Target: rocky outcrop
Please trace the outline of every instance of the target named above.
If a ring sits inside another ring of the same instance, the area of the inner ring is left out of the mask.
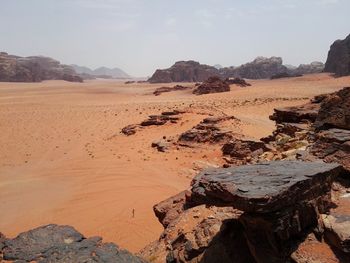
[[[162,94],[163,93],[171,92],[175,91],[179,91],[192,89],[192,87],[188,87],[179,85],[175,85],[174,87],[161,87],[156,89],[153,93],[155,96],[158,96]]]
[[[322,221],[324,225],[325,229],[325,236],[332,245],[337,248],[346,253],[350,253],[350,215],[323,215]]]
[[[211,169],[202,172],[193,179],[191,192],[185,191],[155,206],[155,212],[165,229],[159,239],[142,250],[141,254],[154,262],[240,262],[267,262],[286,263],[292,259],[296,262],[310,262],[301,260],[309,257],[314,258],[316,251],[304,251],[311,239],[303,240],[306,235],[311,235],[313,229],[318,230],[318,235],[322,235],[325,215],[333,205],[331,195],[333,180],[345,172],[340,165],[320,162],[279,161],[224,169]],[[326,226],[326,234],[329,229],[338,236],[342,236],[337,242],[343,248],[348,247],[346,222],[336,227]],[[334,258],[348,258],[338,251]]]
[[[230,164],[239,165],[247,164],[253,162],[258,159],[258,157],[268,150],[263,142],[256,141],[244,140],[235,138],[224,144],[222,148],[222,152],[224,156],[228,156],[228,158],[225,158],[226,162]]]
[[[332,44],[328,53],[328,57],[326,62],[324,71],[327,72],[333,73],[337,76],[343,76],[350,75],[350,35],[343,40],[338,40],[336,41]]]
[[[164,230],[159,240],[152,243],[141,251],[141,255],[152,262],[159,263],[174,263],[197,262],[210,263],[214,262],[227,263],[235,262],[240,263],[254,263],[254,261],[248,252],[248,247],[245,245],[241,227],[237,222],[237,218],[241,215],[241,212],[230,207],[218,208],[220,207],[208,207],[202,205],[186,209],[170,222]],[[232,249],[240,246],[239,250]]]
[[[235,77],[237,78],[229,78],[225,79],[225,82],[229,84],[229,85],[233,85],[233,84],[238,86],[241,87],[246,87],[251,86],[251,84],[245,81],[247,80],[241,78]]]
[[[231,131],[224,128],[219,123],[231,120],[237,120],[232,116],[225,116],[221,117],[212,117],[206,118],[201,122],[190,130],[186,131],[180,135],[178,140],[182,145],[188,143],[218,143],[228,141],[234,137],[234,135]]]
[[[98,237],[85,238],[81,233],[77,232],[74,228],[69,226],[47,225],[19,234],[15,239],[5,239],[3,247],[1,249],[4,260],[19,262],[60,262],[64,263],[83,262],[132,262],[136,263],[147,262],[133,255],[127,251],[121,249],[113,243],[103,243],[102,238]]]
[[[317,227],[320,220],[320,213],[326,213],[331,206],[331,187],[333,180],[343,172],[342,167],[336,164],[329,164],[317,162],[279,161],[224,169],[216,169],[205,171],[196,176],[192,183],[192,201],[202,204],[221,206],[231,206],[245,212],[239,217],[239,221],[242,225],[245,237],[251,254],[257,262],[287,262],[291,254],[293,245],[301,237],[312,228]]]
[[[315,124],[317,128],[322,129],[331,127],[343,129],[350,129],[350,87],[346,87],[338,92],[328,95],[321,102],[320,107]]]
[[[193,94],[200,95],[213,93],[217,93],[226,92],[230,91],[230,87],[228,83],[227,82],[222,80],[218,77],[209,77],[207,80],[198,86],[196,88],[193,92]]]
[[[212,76],[217,76],[224,79],[231,78],[261,79],[269,79],[273,76],[277,78],[284,77],[293,77],[305,74],[318,73],[322,72],[324,68],[324,64],[321,62],[313,62],[309,64],[302,64],[297,67],[288,67],[282,64],[282,58],[278,57],[272,57],[268,58],[264,57],[258,57],[251,62],[235,67],[222,67],[218,68],[206,65],[204,65],[194,61],[181,61],[177,62],[170,68],[156,71],[148,81],[152,83],[189,82],[202,82]],[[240,82],[231,84],[235,84],[247,86],[247,85],[240,81]]]
[[[83,81],[71,67],[61,64],[57,61],[51,58],[38,56],[26,57],[20,57],[6,54],[8,53],[0,52],[0,81],[9,82],[39,82],[45,80],[64,80],[74,82],[81,82]]]
[[[314,122],[316,119],[320,108],[320,104],[318,103],[313,103],[311,102],[306,104],[298,106],[288,107],[278,108],[274,109],[274,114],[269,118],[272,120],[276,121],[276,123],[297,123]]]
[[[176,195],[169,198],[155,205],[154,205],[153,209],[155,214],[159,221],[163,226],[165,228],[173,221],[183,212],[188,208],[191,206],[185,202],[187,201],[185,200],[190,199],[190,191],[186,190],[185,190]]]
[[[269,79],[274,75],[282,73],[287,72],[287,68],[282,63],[282,58],[278,57],[273,57],[269,58],[263,57],[257,57],[254,61],[244,64],[238,67],[227,68],[221,69],[222,76],[227,77],[237,77],[249,79]]]
[[[324,63],[315,61],[309,64],[302,64],[300,65],[296,68],[292,70],[289,69],[288,71],[290,74],[295,76],[300,75],[308,74],[319,73],[323,72],[325,65]]]
[[[207,79],[212,76],[219,75],[219,71],[214,67],[206,65],[201,64],[195,61],[180,61],[175,63],[172,67],[162,70],[158,69],[152,76],[148,81],[151,83],[160,83],[181,82],[201,82]]]
[[[133,135],[139,130],[145,127],[152,126],[159,126],[163,125],[167,123],[177,123],[181,118],[179,115],[184,113],[184,111],[176,110],[172,111],[163,112],[159,115],[150,115],[147,119],[143,121],[139,124],[132,124],[128,125],[121,129],[121,133],[128,136]]]

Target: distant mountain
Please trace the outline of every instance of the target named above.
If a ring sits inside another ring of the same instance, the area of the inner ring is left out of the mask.
[[[0,52],[0,81],[7,82],[40,82],[44,80],[63,80],[75,82],[82,82],[83,80],[71,67],[66,65],[62,64],[58,61],[48,57],[39,56],[21,57],[13,55],[10,55],[4,52]]]
[[[118,68],[113,68],[113,69],[105,67],[101,67],[94,70],[91,69],[87,67],[75,65],[73,64],[74,65],[70,65],[78,74],[95,76],[96,77],[101,77],[120,78],[130,78],[130,76],[122,70]]]
[[[323,72],[324,64],[321,62],[313,62],[310,64],[303,64],[297,67],[283,65],[282,57],[272,57],[268,58],[264,57],[258,57],[251,62],[235,67],[218,67],[218,65],[212,66],[207,65],[194,61],[180,61],[175,63],[174,65],[167,69],[157,69],[148,81],[151,83],[187,82],[202,82],[213,76],[217,76],[223,78],[230,78],[237,77],[251,79],[268,79],[275,76],[284,77],[291,76],[299,76],[303,74],[318,73]]]

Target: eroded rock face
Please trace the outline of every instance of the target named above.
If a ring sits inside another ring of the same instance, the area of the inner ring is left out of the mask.
[[[48,262],[60,262],[64,263],[83,262],[136,262],[140,263],[145,261],[120,248],[112,243],[102,243],[102,239],[99,237],[86,238],[70,226],[48,225],[22,233],[13,239],[6,239],[2,250],[4,260],[11,260],[17,262],[30,262],[34,261],[43,263]]]
[[[278,161],[252,165],[248,165],[224,169],[215,169],[204,171],[195,177],[192,183],[192,198],[195,202],[221,206],[232,206],[243,211],[255,213],[267,213],[276,211],[288,206],[294,205],[301,200],[310,200],[330,190],[331,184],[334,178],[342,172],[341,166],[337,164],[328,164],[321,162]]]
[[[246,140],[236,139],[234,139],[223,145],[222,150],[223,155],[231,157],[229,158],[231,159],[226,159],[230,164],[241,165],[249,163],[255,160],[266,151],[268,150],[263,142],[259,142]]]
[[[311,103],[313,102],[299,106],[287,107],[274,109],[274,114],[269,118],[272,120],[276,121],[276,123],[285,123],[283,122],[292,123],[298,123],[307,122],[309,121],[314,122],[316,119],[320,108],[320,104],[318,103]]]
[[[325,235],[329,242],[335,247],[341,250],[346,253],[350,253],[350,215],[323,215],[322,217],[325,229]]]
[[[210,77],[204,82],[198,86],[197,87],[193,92],[194,94],[199,95],[205,94],[216,93],[226,92],[230,91],[230,87],[229,84],[222,80],[218,77]]]
[[[215,67],[204,65],[194,61],[180,61],[175,63],[172,67],[162,70],[158,69],[152,76],[148,81],[151,83],[160,83],[181,82],[201,82],[207,79],[212,76],[219,75],[219,71]]]
[[[222,69],[222,71],[225,71],[224,74],[227,77],[237,77],[249,79],[268,79],[275,75],[280,73],[287,72],[287,68],[282,63],[282,58],[278,57],[273,57],[269,58],[263,57],[257,57],[254,61],[241,65],[241,66],[229,69],[229,68]]]
[[[163,226],[165,228],[182,213],[185,209],[189,207],[189,206],[186,202],[190,195],[190,192],[187,190],[185,190],[176,195],[169,198],[155,205],[154,205],[153,209],[155,214],[159,221]]]
[[[57,61],[51,58],[38,56],[26,57],[20,57],[6,54],[8,53],[0,52],[0,81],[11,82],[39,82],[45,80],[64,80],[74,82],[83,82],[82,78],[77,75],[75,71],[71,67],[61,64]]]
[[[246,263],[255,262],[247,251],[249,251],[244,241],[241,225],[237,222],[237,218],[240,216],[241,212],[229,207],[222,208],[214,207],[207,207],[202,205],[191,208],[185,210],[172,220],[168,224],[161,235],[160,239],[154,242],[141,251],[141,255],[145,258],[156,263],[168,263],[203,262],[207,263],[218,262],[227,263],[231,262]],[[240,247],[240,250],[235,250],[236,247]]]
[[[324,71],[326,72],[335,73],[336,76],[343,76],[350,75],[350,34],[346,39],[342,40],[338,40],[336,41],[332,44],[328,53],[328,57],[326,62]]]
[[[341,90],[335,93],[329,95],[321,101],[320,108],[316,120],[315,126],[320,129],[328,128],[330,127],[344,129],[350,129],[350,87],[346,87]]]

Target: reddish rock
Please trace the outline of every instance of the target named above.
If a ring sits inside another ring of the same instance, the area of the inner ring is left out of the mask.
[[[320,108],[320,104],[318,103],[308,103],[300,106],[288,107],[274,109],[274,114],[269,118],[272,120],[276,121],[276,123],[301,123],[311,121],[309,122],[314,122],[316,119]]]
[[[163,226],[165,228],[183,212],[188,206],[186,202],[190,195],[190,191],[186,190],[185,190],[176,195],[169,198],[155,205],[154,204],[153,210],[155,214],[159,221]]]
[[[318,114],[316,119],[315,126],[319,129],[331,128],[350,129],[350,87],[346,87],[341,90],[335,93],[329,95],[322,100]]]
[[[259,142],[246,140],[236,139],[234,139],[224,144],[222,148],[223,155],[231,156],[229,162],[232,164],[240,165],[249,163],[255,159],[256,161],[260,154],[262,154],[266,151],[268,150],[263,142]]]

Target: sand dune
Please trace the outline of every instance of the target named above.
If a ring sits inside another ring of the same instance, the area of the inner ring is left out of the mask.
[[[195,125],[208,115],[222,113],[233,115],[241,120],[240,124],[229,128],[249,138],[258,139],[271,133],[275,124],[267,118],[275,107],[302,104],[314,95],[335,91],[347,85],[350,77],[333,78],[326,74],[315,74],[299,78],[251,81],[252,87],[240,88],[232,86],[231,92],[198,96],[192,95],[190,90],[165,93],[157,97],[152,94],[154,89],[164,85],[138,84],[126,85],[120,82],[95,80],[84,83],[72,83],[57,81],[30,84],[14,83],[0,83],[0,208],[1,212],[0,231],[10,237],[18,233],[43,224],[54,223],[72,225],[88,236],[101,235],[107,241],[113,241],[134,252],[157,238],[162,229],[152,211],[154,204],[186,188],[196,171],[207,164],[222,165],[219,146],[175,149],[168,153],[160,153],[150,147],[151,142],[165,136],[176,136]],[[179,123],[144,129],[129,137],[120,134],[120,129],[127,125],[140,122],[150,115],[174,108],[188,109]],[[135,208],[135,217],[131,216]]]

